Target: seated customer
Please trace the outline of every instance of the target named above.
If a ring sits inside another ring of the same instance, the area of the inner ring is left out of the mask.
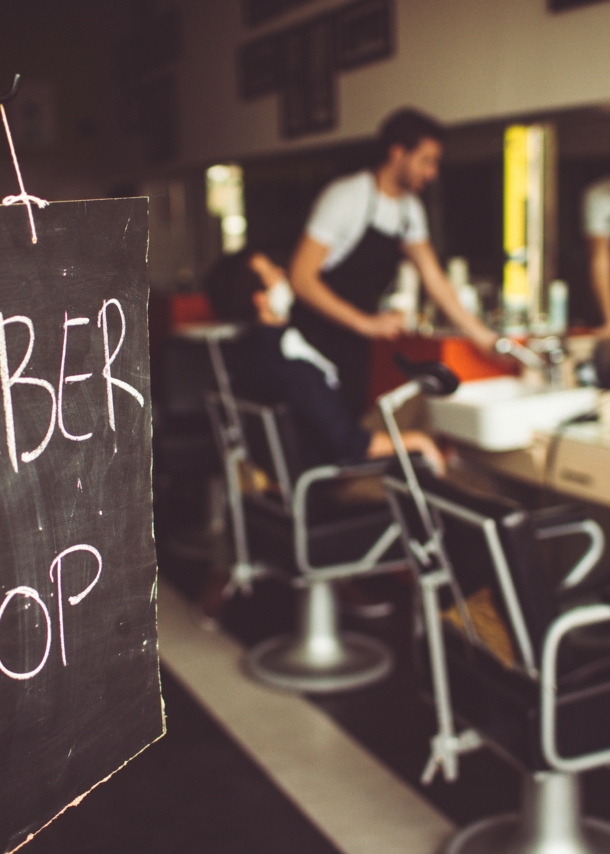
[[[240,352],[239,374],[236,390],[265,403],[286,401],[306,433],[309,454],[308,465],[328,463],[353,463],[394,454],[390,437],[383,431],[369,431],[363,428],[343,403],[336,367],[305,340],[300,332],[288,324],[293,297],[284,270],[276,265],[263,253],[250,249],[245,250],[221,258],[212,269],[206,281],[208,296],[218,319],[252,323]],[[444,459],[431,438],[419,431],[403,431],[402,436],[404,447],[411,452],[420,452],[436,473],[444,472]]]

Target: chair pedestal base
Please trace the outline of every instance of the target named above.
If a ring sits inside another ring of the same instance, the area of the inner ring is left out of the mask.
[[[562,774],[557,772],[543,772],[526,778],[524,790],[524,806],[521,814],[497,816],[482,820],[464,829],[449,843],[443,854],[603,854],[610,851],[610,824],[598,819],[581,817],[577,775]]]
[[[393,654],[384,644],[367,636],[350,633],[341,634],[338,629],[337,606],[332,585],[326,582],[317,582],[301,592],[300,630],[296,635],[272,638],[257,645],[247,655],[246,666],[251,675],[264,683],[284,689],[309,693],[329,693],[365,687],[385,678],[391,671],[393,664]]]

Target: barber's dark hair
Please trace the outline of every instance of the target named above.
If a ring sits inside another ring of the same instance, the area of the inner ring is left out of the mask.
[[[379,146],[379,159],[381,163],[387,159],[390,148],[394,145],[400,145],[408,151],[413,151],[423,139],[429,138],[442,143],[445,137],[444,128],[433,118],[416,110],[407,108],[397,111],[384,120],[380,128],[378,136]]]
[[[248,247],[235,253],[222,256],[213,266],[204,281],[204,289],[208,296],[215,315],[219,320],[248,322],[256,319],[257,312],[252,300],[253,293],[264,290],[264,286],[258,274],[249,268],[249,261],[258,250]]]

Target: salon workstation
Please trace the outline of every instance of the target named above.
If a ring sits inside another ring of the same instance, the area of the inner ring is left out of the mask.
[[[70,0],[5,0],[0,15],[0,185],[0,472],[5,481],[0,611],[0,851],[73,854],[200,854],[593,854],[610,851],[610,206],[610,0],[222,0],[107,0],[96,5]]]

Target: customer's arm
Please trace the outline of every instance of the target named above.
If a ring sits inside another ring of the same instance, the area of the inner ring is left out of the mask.
[[[324,261],[328,254],[328,248],[306,234],[302,239],[295,254],[290,270],[290,281],[295,294],[312,308],[332,321],[368,338],[383,338],[392,340],[399,336],[404,327],[404,316],[398,312],[381,312],[373,315],[362,311],[353,304],[334,293],[323,281],[320,274]]]
[[[297,359],[284,361],[284,394],[293,412],[301,424],[306,427],[325,450],[333,462],[354,462],[394,455],[395,451],[388,434],[382,431],[369,432],[362,427],[357,420],[344,406],[339,390],[330,388],[320,370],[306,361]],[[429,462],[435,473],[442,474],[445,470],[445,460],[433,440],[421,431],[405,431],[400,434],[406,451],[420,452]]]
[[[420,452],[430,464],[436,474],[440,475],[446,473],[446,464],[443,456],[433,440],[427,435],[419,431],[408,430],[400,432],[403,446],[408,452]],[[367,457],[372,459],[380,457],[385,457],[393,455],[395,451],[392,441],[388,433],[381,431],[374,431],[367,451]]]
[[[602,326],[596,330],[597,334],[610,338],[610,241],[608,237],[595,235],[588,237],[590,275],[592,287],[602,314],[603,322]]]

